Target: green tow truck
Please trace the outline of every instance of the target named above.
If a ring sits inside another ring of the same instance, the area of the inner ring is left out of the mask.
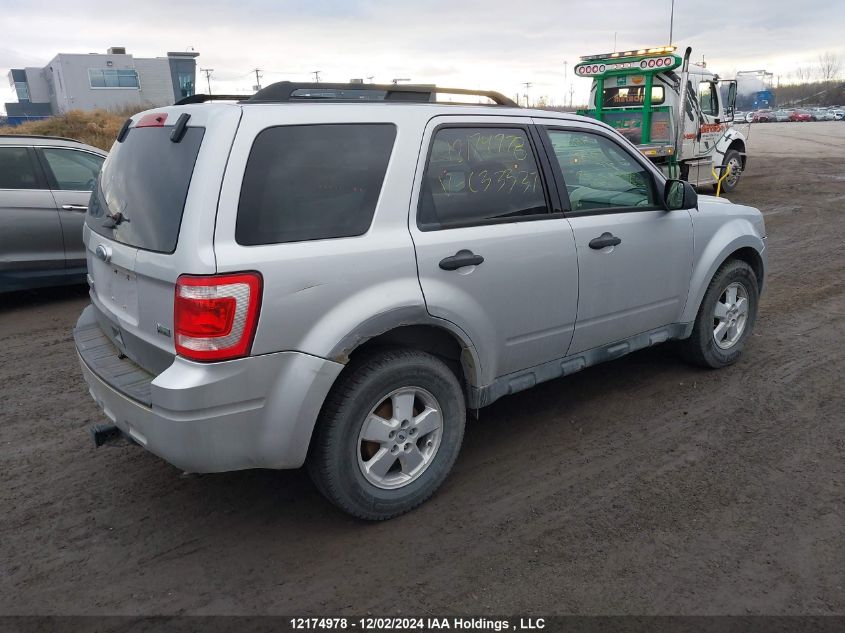
[[[633,143],[647,157],[660,166],[667,176],[685,179],[697,187],[712,185],[724,191],[732,191],[738,184],[747,161],[746,138],[733,124],[737,85],[735,80],[722,80],[703,65],[690,64],[691,49],[687,48],[683,56],[677,54],[675,45],[584,56],[574,69],[576,76],[593,78],[588,108],[578,113],[594,118],[611,126]]]

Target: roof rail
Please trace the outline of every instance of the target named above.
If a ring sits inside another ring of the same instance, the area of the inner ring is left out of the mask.
[[[174,105],[186,105],[211,101],[235,101],[239,102],[247,100],[252,96],[250,95],[221,95],[195,94],[184,98],[183,98],[175,102]]]
[[[58,140],[79,143],[83,143],[76,139],[69,138],[65,137],[48,135],[30,134],[0,134],[0,138],[33,138],[53,140]]]
[[[306,100],[365,101],[435,102],[435,94],[449,94],[486,97],[499,106],[519,107],[516,103],[498,92],[455,88],[443,88],[430,85],[399,85],[328,83],[305,83],[282,81],[270,85],[262,89],[245,101],[251,103],[273,103]]]

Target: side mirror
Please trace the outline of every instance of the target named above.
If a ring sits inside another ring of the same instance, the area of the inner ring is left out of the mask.
[[[727,98],[725,102],[725,121],[734,121],[734,117],[737,94],[737,80],[732,80],[728,82],[728,87]]]
[[[667,180],[664,189],[664,203],[667,210],[691,209],[697,207],[697,194],[694,188],[688,182],[680,180]]]

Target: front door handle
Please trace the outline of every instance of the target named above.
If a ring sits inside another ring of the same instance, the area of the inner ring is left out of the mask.
[[[615,246],[621,243],[621,238],[614,236],[610,232],[605,232],[600,236],[589,241],[589,247],[598,250],[610,246]]]
[[[480,265],[484,260],[483,256],[474,254],[471,250],[464,249],[457,252],[455,255],[445,258],[439,262],[439,267],[444,270],[455,270],[462,267]]]
[[[88,207],[84,205],[70,204],[62,205],[62,209],[66,210],[83,212],[87,212]]]

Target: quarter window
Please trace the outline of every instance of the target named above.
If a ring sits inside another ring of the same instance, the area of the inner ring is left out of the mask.
[[[446,127],[437,131],[433,141],[421,190],[417,225],[423,230],[434,230],[501,221],[514,221],[549,213],[536,159],[526,131],[521,128],[462,128]]]
[[[244,246],[356,236],[369,230],[379,197],[396,135],[395,125],[389,124],[325,124],[320,125],[282,126],[265,129],[256,138],[248,159],[242,185],[236,224],[236,241]]]
[[[46,148],[42,151],[53,177],[52,188],[61,190],[88,191],[93,190],[96,179],[105,158],[89,153],[72,150]]]
[[[27,149],[16,147],[0,148],[0,189],[39,189],[34,168]]]
[[[548,130],[554,153],[561,170],[573,212],[587,212],[595,210],[652,207],[655,203],[653,180],[646,168],[611,140],[601,135],[578,131]]]

